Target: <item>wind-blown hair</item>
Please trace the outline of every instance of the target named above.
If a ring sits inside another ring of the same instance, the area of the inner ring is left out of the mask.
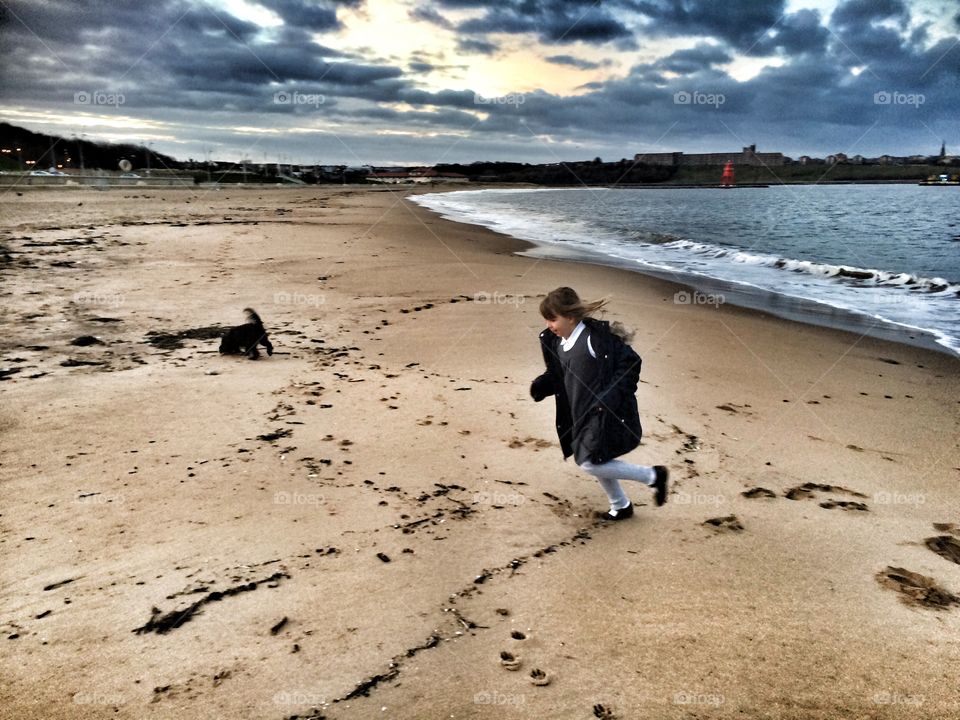
[[[553,320],[560,316],[581,320],[592,315],[606,306],[608,301],[604,299],[591,302],[583,301],[571,287],[559,287],[549,292],[540,303],[539,309],[543,318],[547,320]],[[628,344],[632,339],[635,332],[630,331],[620,322],[611,322],[610,331]]]
[[[541,315],[547,320],[553,320],[560,316],[581,320],[604,307],[608,302],[604,299],[592,302],[584,302],[572,288],[566,287],[559,287],[549,292],[542,300],[539,307]]]

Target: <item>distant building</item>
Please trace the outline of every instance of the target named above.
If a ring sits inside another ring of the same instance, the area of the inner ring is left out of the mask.
[[[639,153],[634,156],[635,163],[665,166],[724,165],[729,162],[735,165],[766,166],[781,166],[785,164],[785,159],[782,153],[757,153],[755,144],[743,148],[740,153],[712,153],[686,154],[682,152],[648,153]]]
[[[464,183],[469,182],[469,178],[461,174],[450,172],[440,172],[433,168],[414,168],[405,170],[374,172],[367,174],[367,181],[385,184],[412,183]]]
[[[845,164],[848,162],[848,158],[846,154],[841,152],[827,156],[826,160],[827,164]]]

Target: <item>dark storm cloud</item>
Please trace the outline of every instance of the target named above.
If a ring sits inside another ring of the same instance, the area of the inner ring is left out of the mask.
[[[900,0],[848,0],[839,4],[832,14],[830,19],[831,25],[839,29],[855,28],[888,19],[893,19],[905,22],[909,20],[910,13],[905,4]]]
[[[335,8],[321,3],[311,2],[307,0],[259,0],[258,4],[277,13],[286,25],[318,32],[327,31],[341,27]]]
[[[633,26],[645,37],[683,37],[686,47],[606,79],[585,84],[568,96],[540,91],[487,99],[469,89],[427,90],[417,83],[425,72],[435,81],[451,66],[442,53],[414,53],[388,63],[374,53],[337,50],[338,8],[360,6],[360,1],[262,0],[286,24],[265,30],[210,5],[182,0],[156,0],[147,12],[129,0],[81,3],[4,0],[8,13],[0,31],[0,88],[6,104],[70,114],[77,111],[112,112],[180,124],[205,142],[216,136],[213,127],[297,128],[270,135],[269,143],[289,143],[277,151],[339,152],[330,132],[301,133],[334,120],[349,128],[353,152],[379,162],[407,160],[407,147],[421,154],[448,141],[456,146],[456,160],[504,157],[546,161],[575,157],[628,156],[643,150],[734,150],[756,141],[765,150],[803,151],[895,152],[909,134],[927,141],[931,132],[960,134],[954,111],[960,104],[960,47],[951,36],[928,48],[930,29],[912,25],[906,4],[892,0],[842,2],[826,21],[814,9],[783,14],[783,1],[631,0],[510,0],[495,4],[473,0],[440,0],[419,5],[410,16],[449,30],[459,23],[454,39],[463,53],[499,54],[489,33],[525,34],[534,50],[577,42],[607,50],[633,41]],[[741,55],[777,55],[784,62],[740,83],[721,67]],[[124,108],[76,108],[75,91],[125,92]],[[553,63],[592,71],[614,63],[581,59],[572,54],[543,54]],[[922,93],[925,100],[912,106],[876,103],[879,92]],[[254,143],[247,132],[219,131],[234,148]],[[374,132],[384,127],[412,133],[384,138]],[[434,140],[412,135],[429,130]],[[892,19],[902,31],[887,27]]]
[[[770,31],[760,36],[749,50],[749,55],[766,56],[781,52],[786,55],[797,55],[805,53],[821,54],[825,51],[830,37],[830,31],[822,25],[822,19],[818,10],[804,9],[792,14],[783,16]]]
[[[783,16],[786,0],[726,0],[722,2],[715,0],[638,0],[624,4],[647,17],[650,23],[644,30],[649,33],[663,36],[678,35],[703,35],[725,40],[737,49],[746,50],[755,44]]]
[[[536,35],[542,42],[550,44],[568,44],[580,41],[592,44],[618,42],[621,46],[634,45],[633,33],[608,10],[595,0],[502,0],[494,5],[470,0],[438,0],[437,5],[447,8],[482,8],[485,12],[479,17],[466,20],[456,26],[459,32],[471,36],[493,33],[530,34]]]
[[[722,47],[701,43],[694,48],[677,51],[670,55],[657,61],[656,65],[665,70],[684,75],[693,74],[709,68],[714,65],[728,63],[734,58]]]
[[[410,17],[416,20],[425,21],[446,29],[452,29],[454,24],[438,12],[435,8],[428,6],[420,6],[415,8],[408,13]]]
[[[499,46],[492,42],[471,38],[459,38],[457,44],[460,51],[467,53],[474,53],[488,55],[493,55],[499,50]]]
[[[549,62],[560,65],[571,66],[583,70],[592,70],[610,66],[612,63],[608,59],[601,62],[596,62],[574,57],[570,55],[554,55],[544,58]]]
[[[124,94],[127,107],[151,107],[156,103],[176,105],[180,93],[186,106],[194,107],[205,102],[210,109],[263,107],[263,99],[281,90],[349,96],[375,100],[395,98],[406,85],[400,67],[351,61],[326,61],[345,54],[312,41],[310,33],[332,17],[316,11],[334,7],[296,2],[273,3],[274,8],[299,25],[281,27],[277,41],[262,39],[258,27],[206,6],[169,0],[154,3],[152,13],[128,13],[130,2],[98,3],[93,10],[79,11],[74,5],[64,11],[73,31],[63,35],[64,18],[49,4],[10,2],[12,20],[2,28],[0,79],[6,96],[17,90],[22,97],[68,102],[78,92],[100,90]],[[51,58],[58,67],[51,73]]]

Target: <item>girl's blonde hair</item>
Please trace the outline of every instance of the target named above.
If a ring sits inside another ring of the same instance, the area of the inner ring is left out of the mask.
[[[540,303],[540,314],[547,320],[553,320],[559,316],[573,318],[579,321],[604,307],[607,303],[606,299],[590,302],[584,302],[572,288],[566,287],[559,287],[549,292]]]
[[[549,292],[542,300],[539,307],[542,317],[547,320],[554,320],[559,316],[572,318],[579,321],[605,307],[608,301],[606,299],[590,302],[583,301],[571,287],[559,287]],[[631,341],[635,332],[626,328],[621,322],[611,322],[610,331],[627,343]]]

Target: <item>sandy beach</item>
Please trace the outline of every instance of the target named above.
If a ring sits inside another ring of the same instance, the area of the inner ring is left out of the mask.
[[[960,718],[960,361],[950,355],[804,325],[733,307],[678,303],[681,287],[617,269],[517,256],[525,244],[480,228],[449,222],[409,202],[406,189],[332,187],[280,190],[250,187],[214,189],[27,190],[0,195],[2,284],[0,586],[0,718],[62,718],[377,718],[429,720],[447,718]],[[624,484],[638,510],[627,522],[606,525],[593,516],[607,504],[598,483],[560,455],[551,402],[533,403],[528,383],[541,372],[539,296],[567,284],[587,298],[609,297],[609,318],[632,326],[643,363],[638,399],[645,437],[628,461],[669,465],[674,485],[667,505],[655,508],[648,487]],[[218,354],[219,337],[250,306],[261,314],[276,352],[255,361]],[[500,664],[504,651],[520,661],[515,671]]]

